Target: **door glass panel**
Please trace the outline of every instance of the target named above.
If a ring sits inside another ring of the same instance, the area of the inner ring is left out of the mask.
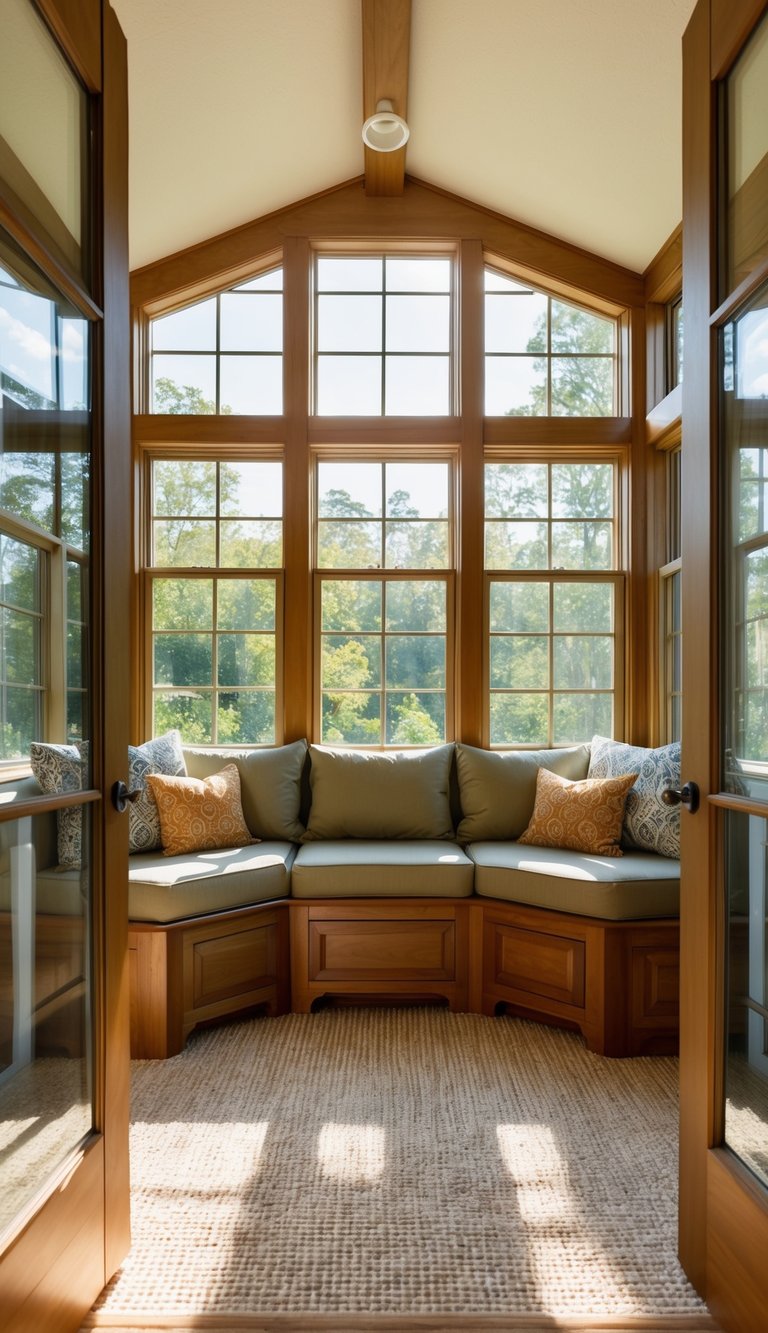
[[[0,176],[51,236],[74,269],[82,271],[84,247],[87,104],[85,92],[29,0],[4,0],[2,11],[3,37],[0,47]]]
[[[724,552],[722,593],[724,616],[724,696],[722,789],[765,806],[766,815],[729,812],[724,818],[724,881],[726,918],[725,1141],[767,1185],[768,1175],[768,871],[768,533],[764,515],[765,447],[768,443],[768,290],[765,286],[721,333],[723,429],[722,474]]]
[[[68,796],[89,787],[90,683],[90,336],[88,323],[0,233],[0,1175],[0,1232],[44,1189],[49,1178],[92,1127],[92,1052],[90,966],[90,805],[70,805],[45,813],[14,816],[20,802]]]
[[[722,296],[734,289],[759,264],[768,258],[768,217],[764,203],[768,195],[768,19],[764,19],[733,69],[726,86],[728,198],[726,224],[726,268]]]

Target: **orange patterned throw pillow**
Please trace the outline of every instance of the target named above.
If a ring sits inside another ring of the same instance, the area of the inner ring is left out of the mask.
[[[621,856],[620,842],[626,798],[637,777],[636,773],[613,778],[570,781],[544,768],[538,770],[534,811],[526,831],[518,839],[519,843],[568,849],[596,855]]]
[[[246,825],[241,804],[240,779],[236,765],[228,764],[218,773],[204,779],[148,774],[146,778],[158,807],[164,856],[169,856],[246,845],[257,842]]]

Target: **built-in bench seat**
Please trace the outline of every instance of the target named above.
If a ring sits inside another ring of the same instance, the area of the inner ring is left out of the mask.
[[[291,869],[297,850],[293,842],[265,841],[244,847],[193,853],[165,858],[162,851],[135,854],[129,857],[129,918],[132,922],[169,923],[189,918],[287,898],[291,887]]]

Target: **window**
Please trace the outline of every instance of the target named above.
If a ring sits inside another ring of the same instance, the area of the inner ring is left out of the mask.
[[[151,400],[153,413],[277,415],[282,412],[282,269],[276,268],[229,290],[151,321]]]
[[[661,677],[660,681],[662,738],[667,743],[681,739],[682,715],[682,626],[680,532],[680,507],[681,451],[679,447],[666,454],[667,536],[667,563],[659,570],[660,588],[660,615]]]
[[[667,327],[666,331],[667,353],[667,387],[669,392],[683,381],[684,318],[682,296],[667,306]]]
[[[273,744],[277,738],[277,711],[282,549],[282,463],[274,460],[220,462],[194,459],[156,460],[152,464],[152,548],[149,599],[153,734],[177,726],[187,744]]]
[[[452,618],[452,582],[449,573],[425,577],[423,571],[447,571],[451,563],[450,466],[447,462],[320,462],[317,467],[317,557],[318,581],[320,732],[322,742],[332,744],[405,747],[441,743],[450,732],[449,631]]]
[[[619,626],[623,623],[621,576],[611,572],[616,566],[615,500],[616,468],[614,463],[584,461],[563,463],[504,462],[486,464],[485,506],[488,583],[488,733],[491,746],[562,746],[590,739],[593,734],[613,735],[616,721],[618,684],[621,678]]]
[[[89,331],[87,322],[9,242],[3,242],[0,252],[0,686],[0,762],[27,757],[32,740],[79,742],[87,733],[86,713],[88,644],[86,623],[88,562],[89,452]]]
[[[606,417],[617,413],[617,321],[535,290],[487,267],[485,273],[485,413],[489,416],[561,416]]]
[[[391,416],[396,415],[446,415],[452,411],[452,259],[431,257],[374,256],[349,257],[317,255],[315,263],[315,411],[321,415]]]

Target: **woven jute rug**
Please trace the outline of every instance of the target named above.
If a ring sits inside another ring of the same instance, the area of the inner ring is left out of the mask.
[[[97,1305],[93,1322],[160,1314],[429,1314],[686,1317],[706,1312],[676,1260],[677,1066],[670,1058],[610,1060],[588,1053],[577,1035],[509,1018],[492,1019],[428,1009],[343,1010],[241,1022],[192,1036],[183,1054],[165,1062],[138,1062],[134,1067],[132,1126],[133,1249]]]

